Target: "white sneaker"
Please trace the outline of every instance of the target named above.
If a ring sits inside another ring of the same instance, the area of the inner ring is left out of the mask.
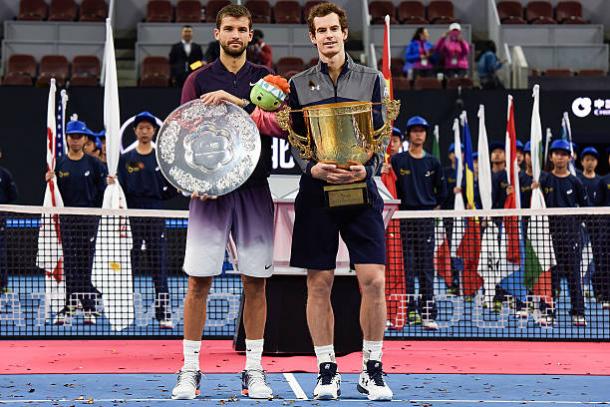
[[[317,379],[317,383],[313,393],[313,398],[317,400],[337,400],[341,393],[340,389],[341,375],[337,371],[337,363],[328,362],[319,364],[319,375]]]
[[[546,327],[553,326],[554,324],[554,317],[549,315],[547,316],[541,316],[537,321],[538,325],[542,327]]]
[[[515,317],[519,319],[527,319],[528,317],[528,310],[526,309],[521,309],[515,312]]]
[[[173,329],[174,327],[173,321],[170,319],[164,319],[159,321],[159,325],[160,329]]]
[[[602,309],[605,310],[610,310],[610,302],[603,302],[602,305]]]
[[[178,372],[177,384],[172,391],[172,399],[188,400],[196,398],[200,393],[199,389],[202,375],[200,371],[186,370],[182,370]]]
[[[96,323],[96,316],[94,312],[90,311],[85,311],[84,314],[84,319],[83,323],[86,325],[95,325]]]
[[[360,393],[367,394],[369,400],[374,401],[391,401],[393,397],[393,392],[388,386],[384,379],[384,374],[382,368],[382,363],[379,361],[368,360],[366,364],[366,371],[361,372],[357,388]]]
[[[587,322],[585,317],[581,315],[573,315],[572,318],[572,322],[574,326],[583,327],[587,326]]]
[[[255,399],[271,399],[273,396],[272,390],[266,382],[266,376],[264,371],[256,369],[243,370],[241,375],[242,385],[242,395]]]
[[[63,309],[56,314],[56,316],[53,321],[53,324],[56,325],[62,326],[71,324],[73,315],[73,311],[69,308],[68,307],[64,307]]]
[[[423,328],[426,330],[438,330],[439,328],[438,324],[433,320],[423,320],[422,323]]]

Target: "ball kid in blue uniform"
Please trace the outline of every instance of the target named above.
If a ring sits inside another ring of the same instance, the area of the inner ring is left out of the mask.
[[[98,216],[77,216],[65,215],[60,217],[60,226],[64,259],[64,274],[66,285],[66,307],[55,317],[54,324],[61,325],[69,322],[79,301],[82,305],[85,315],[84,324],[96,324],[96,313],[95,300],[99,293],[91,284],[91,272],[98,222]],[[55,176],[65,207],[82,207],[91,208],[100,207],[106,185],[107,170],[105,164],[96,158],[84,153],[83,148],[87,137],[91,132],[83,121],[70,121],[66,127],[67,144],[69,148],[68,153],[58,159],[54,173],[49,171],[46,175],[47,180]]]
[[[408,120],[406,133],[409,143],[409,150],[392,157],[391,163],[397,177],[396,186],[401,210],[427,210],[439,208],[446,198],[447,194],[447,188],[440,162],[437,158],[427,153],[423,148],[426,138],[426,133],[429,127],[428,123],[423,117],[415,116]],[[434,233],[435,219],[410,219],[401,221],[401,231],[403,235],[405,272],[407,287],[407,292],[410,296],[409,311],[417,309],[425,329],[434,330],[439,329],[436,320],[436,308],[434,300],[434,252],[435,238]],[[415,300],[415,277],[419,279],[420,295],[419,301]]]
[[[443,174],[447,187],[447,192],[445,200],[441,205],[441,209],[445,209],[449,210],[454,209],[455,200],[455,196],[457,189],[456,183],[457,181],[457,163],[455,155],[455,147],[454,143],[451,143],[448,149],[448,157],[450,162],[449,166],[443,167]],[[451,258],[452,279],[451,286],[447,288],[449,292],[457,295],[459,292],[459,280],[460,271],[463,267],[461,258],[456,257]],[[443,218],[443,224],[449,245],[451,246],[453,229],[453,218]],[[463,152],[465,147],[461,143],[461,149],[462,153],[460,158],[463,162],[464,157]],[[464,179],[460,187],[463,191],[465,188],[465,181]]]

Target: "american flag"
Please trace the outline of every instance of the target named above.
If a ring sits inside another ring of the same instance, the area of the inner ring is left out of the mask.
[[[62,90],[60,94],[60,100],[57,104],[56,129],[56,158],[60,158],[67,153],[65,138],[65,109],[68,98],[66,90]]]

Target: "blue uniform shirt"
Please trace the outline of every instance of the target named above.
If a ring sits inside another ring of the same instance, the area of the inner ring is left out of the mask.
[[[532,192],[531,185],[533,181],[533,176],[528,174],[524,171],[519,171],[519,182],[520,192],[521,208],[530,208],[531,204],[531,200]]]
[[[447,186],[439,160],[433,156],[426,153],[423,158],[413,158],[408,151],[393,156],[391,160],[392,167],[397,177],[396,185],[399,200],[401,199],[400,209],[415,210],[421,210],[432,209],[437,206],[442,204],[446,199],[447,193]]]
[[[610,206],[610,174],[609,174],[602,178],[601,187],[602,188],[599,203],[600,201],[600,206]]]
[[[572,175],[565,177],[558,177],[550,173],[542,172],[540,179],[540,187],[544,195],[546,204],[548,208],[557,207],[563,208],[570,207],[584,207],[589,206],[589,201],[586,189],[582,183],[576,176]]]
[[[67,155],[60,158],[56,164],[55,173],[57,177],[57,183],[65,206],[78,207],[101,207],[104,192],[106,185],[107,170],[106,165],[96,158],[85,154],[80,160],[71,160]]]
[[[0,204],[7,204],[13,202],[17,199],[18,194],[17,189],[10,172],[4,168],[0,166]]]
[[[508,186],[507,174],[505,170],[501,170],[492,174],[492,208],[504,208],[505,201],[507,196],[506,190]]]
[[[119,181],[126,195],[128,208],[153,209],[161,209],[163,200],[173,197],[176,193],[175,189],[169,185],[161,173],[156,160],[154,149],[151,153],[144,155],[140,154],[135,149],[121,155],[118,168],[118,175]]]
[[[591,206],[601,206],[603,196],[603,192],[604,184],[601,177],[596,174],[593,178],[589,178],[584,176],[584,172],[580,172],[576,174],[580,180],[583,184],[586,189],[589,200]]]

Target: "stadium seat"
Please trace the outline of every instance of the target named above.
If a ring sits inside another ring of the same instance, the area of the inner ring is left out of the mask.
[[[310,10],[315,6],[321,3],[323,3],[323,1],[317,0],[308,0],[303,7],[303,20],[306,24],[309,14]]]
[[[274,18],[276,23],[283,24],[301,24],[301,14],[302,12],[301,7],[298,1],[290,0],[281,0],[276,3],[273,9]]]
[[[403,71],[402,71],[405,61],[401,58],[391,58],[390,66],[391,74],[394,77],[398,77],[403,76]],[[380,59],[378,62],[378,69],[381,71],[383,65],[383,61]]]
[[[500,1],[497,5],[497,9],[501,23],[506,24],[525,24],[527,23],[523,16],[523,7],[519,1]]]
[[[83,0],[80,6],[80,15],[79,20],[82,21],[94,22],[99,21],[105,21],[107,14],[107,8],[106,4],[104,0]]]
[[[251,12],[252,16],[253,23],[271,23],[272,11],[271,6],[267,0],[249,0],[245,2],[245,7]]]
[[[7,68],[7,74],[18,74],[28,76],[31,80],[36,77],[36,66],[37,66],[35,58],[31,55],[25,54],[14,54],[9,57]]]
[[[147,13],[146,22],[172,22],[172,3],[168,0],[149,0],[147,7]]]
[[[217,13],[221,9],[225,6],[231,4],[231,0],[208,0],[205,9],[205,22],[215,22]]]
[[[10,72],[12,73],[7,73],[3,79],[2,84],[9,86],[32,86],[34,80],[30,76],[14,72]]]
[[[52,0],[50,6],[49,10],[49,14],[48,21],[75,21],[77,17],[77,13],[78,9],[77,5],[74,0]]]
[[[141,70],[140,87],[165,87],[169,86],[170,76],[170,70],[169,61],[166,57],[150,56],[142,60]]]
[[[413,88],[416,90],[428,90],[443,89],[442,82],[435,77],[419,77],[415,79]]]
[[[569,69],[561,68],[557,68],[555,69],[548,69],[544,71],[544,75],[548,77],[571,77],[573,72]]]
[[[399,23],[406,24],[428,24],[425,15],[425,8],[423,4],[419,1],[402,1],[398,7],[397,15]]]
[[[276,72],[278,75],[287,76],[287,73],[291,73],[291,71],[301,72],[305,69],[305,65],[303,60],[298,57],[283,57],[278,60],[276,64]]]
[[[51,78],[55,78],[56,80],[57,86],[63,86],[69,74],[69,63],[66,57],[62,55],[47,55],[42,57],[40,63],[39,76],[36,83],[37,86],[48,86]]]
[[[585,24],[589,23],[582,17],[582,6],[580,2],[576,1],[559,1],[555,9],[555,17],[558,22],[564,24]]]
[[[472,79],[464,77],[462,78],[449,78],[447,79],[446,88],[449,89],[456,89],[460,88],[465,89],[472,89],[474,85]]]
[[[589,77],[602,77],[607,75],[606,71],[599,69],[583,69],[578,72],[579,77],[580,76]]]
[[[411,88],[410,80],[407,77],[401,76],[397,77],[392,77],[392,82],[394,90],[410,90]]]
[[[83,55],[74,57],[72,64],[72,73],[70,83],[71,86],[96,86],[99,84],[100,72],[100,62],[96,55]]]
[[[397,22],[395,15],[396,15],[396,11],[395,7],[391,1],[387,0],[375,0],[369,3],[369,12],[372,24],[384,24],[386,14],[390,16],[390,22],[396,24]]]
[[[175,21],[178,23],[196,23],[201,22],[202,18],[202,6],[199,0],[181,0],[176,4],[175,15]]]
[[[45,20],[47,17],[48,8],[46,3],[42,0],[21,0],[19,6],[19,13],[17,18],[18,20],[37,21]]]
[[[527,21],[531,24],[556,24],[556,22],[553,18],[553,8],[550,2],[546,1],[532,1],[527,4],[526,10],[526,17]]]
[[[434,1],[434,0],[429,3],[427,10],[427,17],[430,22],[434,24],[449,24],[457,21],[454,16],[454,12],[453,3],[450,1],[438,0]]]

